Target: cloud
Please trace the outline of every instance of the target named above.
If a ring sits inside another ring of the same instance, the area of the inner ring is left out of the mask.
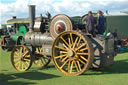
[[[36,16],[39,16],[41,12],[44,16],[46,12],[49,11],[52,15],[53,16],[57,14],[66,14],[70,16],[76,16],[80,15],[81,16],[88,12],[90,10],[94,11],[92,12],[97,12],[97,10],[101,10],[105,12],[107,10],[111,12],[109,13],[118,14],[119,14],[120,11],[127,10],[128,7],[127,2],[128,4],[128,0],[16,0],[15,2],[7,3],[0,3],[0,9],[1,11],[0,18],[1,16],[0,23],[4,23],[13,16],[22,17],[28,17],[28,4],[32,4],[36,5]]]
[[[0,23],[4,23],[10,18],[13,16],[16,16],[14,15],[21,17],[26,17],[26,14],[28,16],[27,12],[28,14],[28,7],[27,9],[28,2],[25,0],[17,0],[16,2],[10,3],[0,3],[0,9],[1,17],[0,15],[1,19]]]

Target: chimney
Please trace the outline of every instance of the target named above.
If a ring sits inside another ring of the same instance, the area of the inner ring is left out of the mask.
[[[29,5],[29,25],[30,23],[29,28],[29,32],[32,32],[34,27],[35,19],[35,5]]]
[[[11,17],[14,19],[16,19],[16,16]]]

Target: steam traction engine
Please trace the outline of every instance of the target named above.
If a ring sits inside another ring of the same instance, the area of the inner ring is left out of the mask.
[[[33,62],[39,65],[43,65],[41,64],[44,63],[46,64],[42,64],[46,66],[50,61],[51,57],[49,56],[52,56],[53,61],[56,68],[61,72],[67,75],[77,75],[81,74],[86,71],[91,67],[96,68],[103,68],[112,65],[115,54],[114,49],[114,39],[112,35],[104,36],[98,35],[94,38],[91,34],[87,33],[82,23],[78,22],[76,24],[75,20],[63,14],[61,14],[54,16],[51,21],[50,19],[50,24],[45,20],[41,17],[40,20],[35,22],[35,6],[30,4],[29,9],[29,13],[30,21],[29,32],[25,35],[24,40],[24,44],[15,46],[11,54],[11,61],[15,69],[22,71],[28,70],[31,66]]]
[[[27,28],[29,21],[25,22],[27,21],[23,18],[19,18],[17,19],[14,15],[14,17],[6,22],[8,23],[2,26],[3,31],[3,35],[1,37],[0,45],[2,50],[5,51],[11,51],[15,45],[18,45],[22,43],[23,36],[27,33]]]

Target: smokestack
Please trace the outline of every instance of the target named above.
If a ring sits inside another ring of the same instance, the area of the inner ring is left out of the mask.
[[[35,5],[29,5],[29,25],[30,23],[29,28],[29,32],[32,32],[33,30],[34,25],[35,21]]]
[[[16,16],[11,17],[14,19],[16,19]]]

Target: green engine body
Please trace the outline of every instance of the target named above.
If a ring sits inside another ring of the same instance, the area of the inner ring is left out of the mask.
[[[18,32],[17,30],[16,34],[14,34],[12,38],[13,38],[14,41],[17,41],[17,38],[20,36],[24,36],[27,32],[27,30],[25,26],[23,24],[21,27],[20,25]]]

